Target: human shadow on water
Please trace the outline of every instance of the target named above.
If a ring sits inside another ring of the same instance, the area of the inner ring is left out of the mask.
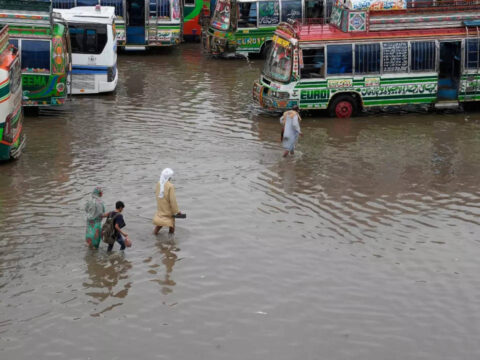
[[[180,260],[177,254],[180,250],[177,246],[174,235],[170,234],[160,234],[155,244],[159,251],[155,253],[153,257],[148,258],[143,262],[150,262],[160,254],[161,258],[161,262],[165,267],[165,274],[150,280],[157,283],[162,286],[161,287],[162,294],[167,295],[173,291],[172,287],[176,285],[175,281],[171,277],[175,263]],[[162,265],[153,262],[150,266],[149,274],[156,275],[160,272],[157,268]]]
[[[132,268],[132,263],[125,259],[123,253],[113,253],[109,254],[89,249],[85,255],[85,259],[89,281],[84,282],[83,285],[87,295],[93,298],[89,301],[95,305],[99,305],[110,299],[125,299],[131,286],[128,275],[128,271]],[[124,303],[120,301],[117,301],[100,311],[95,307],[95,312],[90,316],[98,316]]]

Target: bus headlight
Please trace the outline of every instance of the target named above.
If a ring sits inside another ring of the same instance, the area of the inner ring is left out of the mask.
[[[289,97],[289,93],[287,92],[283,92],[270,90],[269,95],[275,98],[280,99],[288,99]]]

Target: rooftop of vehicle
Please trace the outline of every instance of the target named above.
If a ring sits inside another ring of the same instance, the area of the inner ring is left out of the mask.
[[[435,36],[439,37],[446,36],[464,35],[466,32],[465,28],[445,28],[423,29],[401,30],[372,31],[370,32],[345,32],[330,24],[323,25],[319,24],[311,24],[307,25],[298,25],[295,30],[294,38],[301,42],[324,41],[339,41],[343,40],[347,41],[360,40],[380,40],[385,39],[390,40],[415,37],[430,37]],[[280,26],[277,30],[277,34],[287,39],[293,38],[287,28]]]
[[[54,9],[54,13],[58,13],[68,22],[83,22],[100,23],[105,24],[112,23],[115,18],[115,7],[109,6],[102,6],[98,7],[94,6],[81,6],[68,9]]]

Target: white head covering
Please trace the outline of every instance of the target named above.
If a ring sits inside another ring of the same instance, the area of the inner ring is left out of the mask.
[[[174,174],[173,170],[169,168],[165,168],[162,172],[160,178],[160,189],[159,198],[163,198],[164,196],[164,187],[166,182],[170,180],[170,179]]]

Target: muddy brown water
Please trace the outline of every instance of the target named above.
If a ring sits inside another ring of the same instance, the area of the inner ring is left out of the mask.
[[[199,44],[186,44],[177,49],[153,54],[119,55],[120,80],[115,94],[91,97],[77,97],[64,109],[26,118],[27,149],[19,161],[0,166],[0,359],[328,359],[480,359],[480,189],[480,112],[436,113],[374,112],[356,119],[339,121],[317,114],[302,121],[304,135],[293,158],[281,159],[278,118],[261,112],[251,102],[252,81],[257,77],[263,61],[217,61],[202,57]],[[133,247],[125,252],[90,251],[84,246],[84,203],[94,186],[104,187],[104,200],[110,210],[118,198],[126,202],[125,217]],[[177,220],[177,234],[153,236],[151,221],[155,209],[154,188],[163,167],[173,167],[179,207],[188,214],[187,220]]]

